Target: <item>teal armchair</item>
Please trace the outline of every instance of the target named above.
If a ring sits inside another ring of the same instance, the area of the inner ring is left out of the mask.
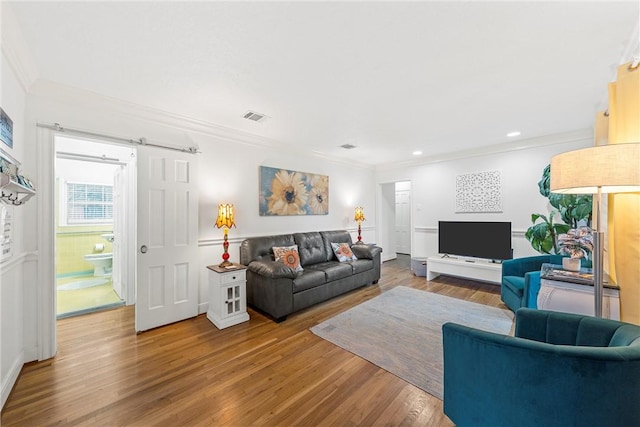
[[[443,324],[444,378],[444,412],[458,427],[473,426],[537,426],[624,426],[637,425],[640,418],[640,326],[611,320],[575,314],[523,308],[516,311],[515,337],[482,331],[453,323]]]
[[[501,299],[508,308],[515,312],[519,308],[524,307],[537,308],[537,297],[540,287],[540,271],[543,263],[562,264],[562,255],[541,255],[539,256],[525,257],[502,261],[502,270]]]

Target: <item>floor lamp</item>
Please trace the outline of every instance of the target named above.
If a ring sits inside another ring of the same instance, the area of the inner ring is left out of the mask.
[[[601,222],[601,204],[602,194],[611,193],[640,192],[640,143],[623,143],[606,145],[572,151],[554,156],[551,160],[551,177],[550,190],[555,193],[574,194],[594,194],[594,200],[594,250],[593,257],[595,316],[602,317],[603,290],[603,253],[604,235]]]

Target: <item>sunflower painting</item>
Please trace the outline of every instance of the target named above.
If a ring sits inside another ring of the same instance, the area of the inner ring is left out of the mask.
[[[260,166],[260,199],[259,208],[261,216],[317,215],[328,215],[329,180],[328,176]]]

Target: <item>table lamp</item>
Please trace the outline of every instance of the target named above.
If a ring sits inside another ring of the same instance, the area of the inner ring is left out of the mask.
[[[218,228],[223,228],[224,234],[224,240],[223,244],[224,252],[222,256],[223,260],[219,267],[223,268],[234,265],[229,261],[228,246],[229,246],[228,239],[228,229],[235,226],[233,205],[229,204],[219,204],[218,209],[218,214],[217,219],[215,225]]]
[[[364,209],[361,207],[356,207],[355,212],[354,220],[357,222],[358,226],[358,235],[356,244],[363,244],[361,236],[361,224],[365,219],[364,213]]]
[[[640,143],[623,143],[598,146],[564,153],[551,157],[550,188],[551,192],[567,194],[594,194],[594,201],[595,217],[593,263],[594,281],[595,313],[596,317],[602,317],[603,291],[603,251],[604,235],[601,224],[601,199],[603,193],[613,193],[636,192],[640,191]]]

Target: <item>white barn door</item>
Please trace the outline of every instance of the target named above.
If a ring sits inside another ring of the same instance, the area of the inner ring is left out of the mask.
[[[135,315],[136,331],[142,331],[196,316],[198,312],[197,234],[198,228],[198,198],[195,180],[196,175],[197,157],[193,154],[142,146],[138,148],[138,198],[136,302]]]

